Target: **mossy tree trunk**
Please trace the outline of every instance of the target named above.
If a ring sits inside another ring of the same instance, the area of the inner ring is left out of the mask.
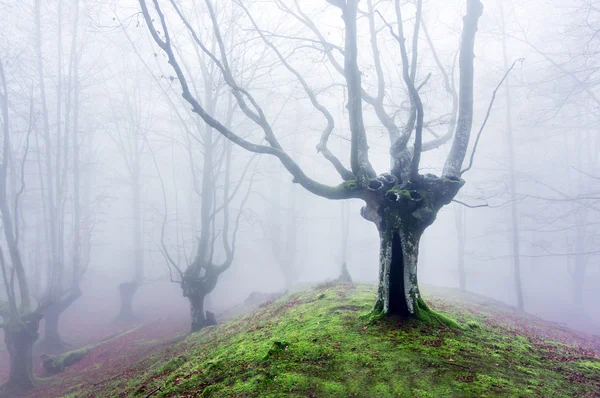
[[[414,303],[420,297],[418,284],[417,269],[419,244],[423,229],[407,220],[403,220],[396,215],[383,218],[383,227],[379,230],[380,238],[380,267],[378,297],[376,305],[376,310],[384,312],[389,315],[409,316],[414,314]]]
[[[118,315],[116,319],[117,322],[129,322],[137,320],[137,318],[134,314],[133,307],[133,300],[136,293],[139,287],[139,284],[132,282],[123,282],[118,287],[120,298],[120,310]]]
[[[383,178],[377,179],[382,184],[370,183],[372,194],[362,212],[363,217],[375,223],[380,234],[380,263],[378,296],[373,312],[378,316],[396,315],[396,316],[421,318],[422,312],[429,310],[420,295],[418,280],[418,261],[420,240],[427,227],[432,224],[442,206],[449,203],[456,194],[464,182],[457,178],[440,178],[427,174],[417,181],[390,188],[384,185],[395,183],[392,179],[387,180]]]
[[[200,330],[206,326],[206,317],[204,311],[204,300],[206,296],[200,293],[192,295],[190,295],[187,297],[190,303],[191,319],[191,332],[196,332]]]
[[[5,387],[7,390],[32,388],[34,386],[33,365],[33,346],[39,336],[38,331],[41,317],[31,320],[23,319],[18,322],[12,321],[5,330],[5,343],[9,356],[9,378]]]

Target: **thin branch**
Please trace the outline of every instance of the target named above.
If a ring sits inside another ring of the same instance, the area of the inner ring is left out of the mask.
[[[164,182],[154,152],[148,142],[147,137],[143,136],[144,140],[145,140],[157,171],[158,176],[161,186],[162,191],[164,208],[164,212],[163,221],[161,229],[161,244],[163,253],[165,257],[172,266],[177,270],[181,277],[183,277],[183,272],[172,258],[169,253],[164,241],[165,231],[167,220],[167,203],[166,192]]]
[[[284,166],[294,177],[294,182],[301,184],[305,189],[317,195],[331,199],[346,199],[359,196],[360,191],[348,189],[344,184],[333,187],[322,184],[308,177],[294,160],[284,151],[277,147],[271,146],[278,144],[274,141],[272,136],[268,139],[270,146],[261,145],[252,143],[237,135],[209,114],[192,94],[185,76],[171,47],[168,30],[163,13],[157,0],[153,0],[155,10],[159,16],[166,39],[164,42],[158,34],[154,25],[154,20],[150,15],[145,0],[139,0],[147,27],[154,40],[166,54],[170,64],[175,72],[182,89],[182,96],[192,107],[192,111],[197,114],[210,126],[214,128],[225,137],[248,151],[276,156]],[[268,130],[269,126],[263,126]]]
[[[460,172],[461,176],[472,168],[474,158],[479,141],[482,133],[485,127],[490,116],[491,112],[496,96],[497,92],[500,88],[505,80],[518,61],[523,62],[525,58],[520,58],[515,60],[511,66],[506,72],[494,90],[483,122],[477,134],[473,149],[470,158],[468,166]]]
[[[277,56],[284,67],[294,75],[303,88],[314,108],[318,111],[325,117],[327,124],[323,131],[320,142],[317,146],[317,151],[322,153],[326,159],[330,161],[340,175],[345,180],[349,180],[356,178],[353,173],[343,166],[341,162],[327,147],[327,142],[335,126],[333,117],[329,111],[318,101],[314,92],[309,86],[306,81],[298,71],[289,64],[275,45],[267,39],[263,31],[260,29],[248,10],[239,0],[235,0],[244,11],[252,24],[266,45],[272,49]]]

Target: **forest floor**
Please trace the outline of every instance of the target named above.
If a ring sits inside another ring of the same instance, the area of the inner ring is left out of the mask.
[[[326,284],[310,290],[295,293],[264,305],[253,312],[186,337],[187,321],[173,318],[142,325],[91,350],[83,360],[57,375],[41,378],[36,389],[25,396],[44,398],[54,397],[157,397],[161,396],[176,397],[271,397],[286,396],[307,397],[484,397],[491,396],[600,397],[600,337],[578,332],[533,316],[515,313],[511,308],[481,297],[439,289],[426,294],[431,307],[457,320],[463,326],[459,331],[440,324],[392,319],[370,322],[367,316],[375,297],[374,286],[349,284]]]

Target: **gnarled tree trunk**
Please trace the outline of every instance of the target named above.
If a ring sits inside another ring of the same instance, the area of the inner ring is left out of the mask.
[[[201,293],[191,295],[187,296],[190,303],[191,319],[191,332],[196,332],[200,330],[206,326],[206,316],[204,312],[204,300],[206,296]]]
[[[26,389],[34,386],[33,365],[33,346],[39,337],[38,331],[41,317],[31,320],[24,320],[21,322],[12,322],[5,330],[5,344],[9,353],[10,363],[9,379],[5,387],[7,390],[18,389]]]
[[[77,287],[73,287],[66,292],[62,297],[55,298],[50,306],[46,310],[44,314],[45,323],[44,332],[44,337],[41,343],[41,347],[54,351],[59,351],[64,349],[67,345],[60,336],[58,327],[61,314],[69,308],[82,294],[81,290]]]
[[[207,295],[214,290],[218,279],[219,272],[215,269],[209,266],[209,270],[201,277],[197,277],[191,272],[186,272],[182,280],[181,285],[183,296],[187,298],[190,302],[191,320],[191,327],[190,331],[193,333],[198,331],[207,326],[215,324],[214,319],[207,319],[204,309],[204,301]]]
[[[375,307],[389,315],[409,316],[415,314],[415,302],[420,298],[417,273],[418,247],[422,232],[406,221],[398,220],[386,220],[384,227],[379,230],[380,238],[380,267],[378,299]]]
[[[380,263],[378,296],[373,311],[375,316],[394,315],[404,317],[426,318],[423,313],[430,311],[420,295],[418,283],[418,257],[420,240],[426,228],[433,223],[441,207],[451,201],[464,182],[457,178],[441,178],[431,175],[425,175],[419,181],[389,188],[384,185],[395,183],[385,177],[377,179],[382,184],[370,183],[373,195],[362,211],[362,216],[375,223],[380,234]]]

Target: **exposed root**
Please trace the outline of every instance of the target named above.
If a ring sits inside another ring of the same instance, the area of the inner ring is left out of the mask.
[[[378,321],[386,317],[387,315],[383,308],[383,304],[381,301],[377,301],[372,310],[366,314],[361,316],[362,319],[366,319],[369,323],[373,323]]]
[[[446,316],[431,309],[421,297],[420,297],[415,300],[414,311],[415,318],[421,321],[429,323],[438,323],[444,326],[449,327],[453,329],[463,329],[463,327],[456,321]]]

